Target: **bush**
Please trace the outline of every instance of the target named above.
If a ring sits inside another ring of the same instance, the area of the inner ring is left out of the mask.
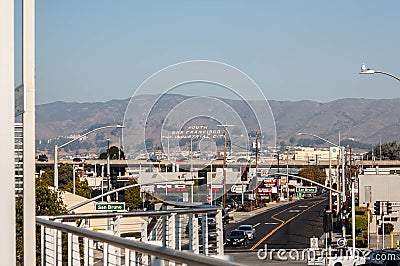
[[[368,226],[368,221],[367,216],[363,215],[356,215],[356,221],[355,219],[356,227],[356,232],[361,232],[367,230]],[[352,220],[350,217],[349,221],[348,226],[351,226],[352,222]]]
[[[356,215],[367,215],[367,213],[368,209],[365,207],[356,207],[355,212]]]

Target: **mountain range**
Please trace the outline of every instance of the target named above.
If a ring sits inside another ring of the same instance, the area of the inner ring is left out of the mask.
[[[277,142],[285,145],[294,144],[304,136],[297,136],[297,132],[305,132],[318,135],[335,143],[338,143],[339,133],[342,140],[349,139],[363,143],[374,145],[399,139],[400,131],[400,98],[388,99],[375,99],[347,98],[324,103],[306,100],[298,101],[269,101],[276,127]],[[153,95],[140,95],[131,99],[115,100],[104,102],[89,102],[83,103],[59,101],[36,106],[36,139],[44,142],[64,136],[83,133],[96,126],[122,124],[129,103],[138,109],[151,104],[159,96]],[[157,121],[158,116],[163,116],[180,103],[190,98],[190,96],[176,95],[168,95],[157,107],[149,117]],[[220,99],[235,107],[241,118],[251,117],[251,111],[239,100]],[[199,108],[210,109],[217,108],[204,100]],[[155,133],[161,122],[155,122],[147,127],[152,127]],[[250,124],[256,123],[250,119]],[[148,114],[139,114],[144,117]],[[257,100],[253,103],[257,106]]]

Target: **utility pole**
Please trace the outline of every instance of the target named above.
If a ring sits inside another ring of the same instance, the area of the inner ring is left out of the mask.
[[[289,159],[289,148],[287,145],[286,150],[286,184],[287,200],[289,201],[290,196],[289,193],[289,175],[288,177],[289,171],[288,163]]]
[[[255,172],[256,178],[255,176],[256,180],[256,192],[255,199],[256,205],[257,207],[258,199],[258,173],[257,175],[258,169],[258,151],[259,153],[258,148],[258,131],[256,131],[256,157]]]
[[[329,147],[329,188],[332,189],[332,175],[331,166],[332,168],[331,161],[331,147]],[[329,190],[329,209],[332,213],[332,190]],[[331,242],[332,238],[332,232],[330,229],[329,234],[329,239]]]
[[[227,131],[225,126],[224,128],[224,148],[223,165],[223,207],[225,210],[226,206],[226,192],[227,194],[226,187],[226,135]]]
[[[112,190],[111,189],[111,183],[110,176],[111,178],[110,169],[110,150],[109,146],[110,140],[111,139],[107,138],[107,171],[108,187],[108,191]]]
[[[226,198],[227,194],[226,185],[226,143],[227,131],[227,127],[232,126],[234,125],[230,125],[224,124],[226,125],[216,125],[219,127],[223,127],[224,129],[224,149],[223,166],[223,202],[222,202],[224,210],[226,207]]]

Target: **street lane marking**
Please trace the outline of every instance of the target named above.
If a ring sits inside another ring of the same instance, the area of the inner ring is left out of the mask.
[[[278,230],[291,221],[307,211],[317,205],[326,200],[324,199],[323,199],[312,205],[306,209],[287,220],[282,222],[282,223],[275,228],[269,233],[258,241],[257,243],[252,246],[249,250],[252,251],[256,248],[263,242],[276,232]],[[278,212],[276,215],[279,214]],[[273,218],[273,216],[270,217]]]
[[[288,209],[283,209],[283,210],[271,216],[271,218],[278,221],[282,223],[285,221],[283,220],[282,220],[276,217],[275,216],[280,214],[287,210]]]
[[[301,208],[307,208],[309,206],[307,205],[301,205],[297,207]]]
[[[264,224],[269,225],[276,225],[279,223],[273,222],[267,222]]]
[[[260,223],[256,223],[253,227],[258,227],[256,226],[260,225]]]
[[[297,212],[295,213],[302,211],[300,210],[290,210],[287,212]]]

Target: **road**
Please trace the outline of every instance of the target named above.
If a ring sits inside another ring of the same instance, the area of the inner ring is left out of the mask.
[[[240,222],[240,224],[252,224],[256,229],[256,239],[250,241],[249,246],[240,248],[225,247],[225,253],[241,252],[246,251],[257,251],[264,248],[266,244],[269,249],[304,249],[310,247],[310,238],[314,236],[319,237],[323,234],[322,223],[322,212],[328,201],[326,194],[309,199],[304,199],[275,208],[259,214]],[[226,232],[228,233],[239,225],[234,223],[226,225]]]

